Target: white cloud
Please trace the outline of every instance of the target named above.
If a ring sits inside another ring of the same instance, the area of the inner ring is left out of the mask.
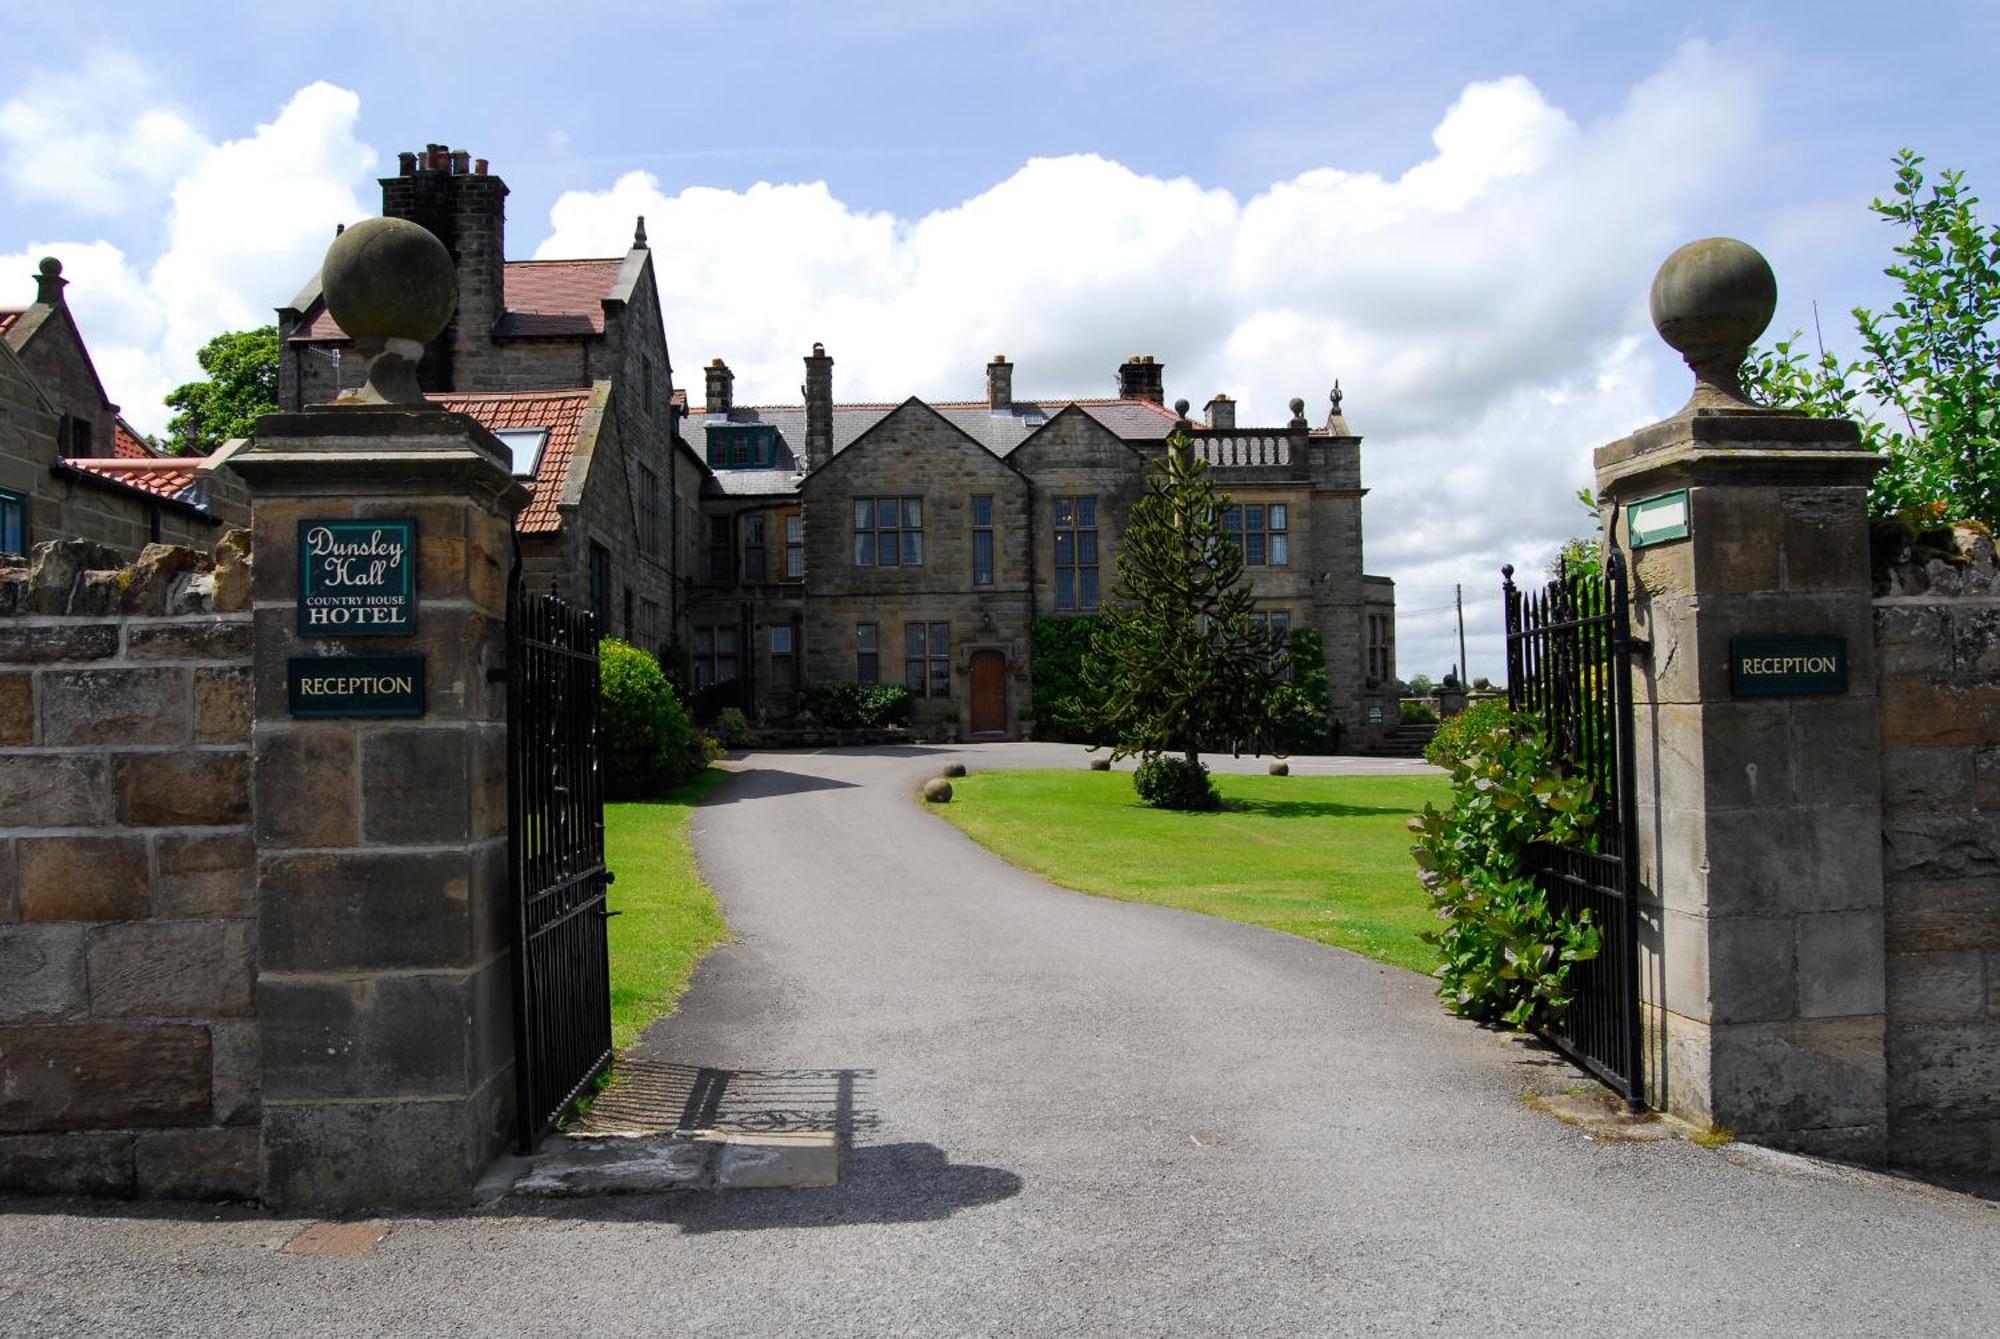
[[[11,187],[24,198],[57,203],[87,214],[113,214],[146,208],[150,197],[201,155],[206,145],[199,133],[173,108],[158,104],[159,91],[148,70],[128,55],[102,50],[76,71],[38,72],[17,95],[0,104],[0,162]]]
[[[220,331],[263,325],[316,268],[336,225],[376,212],[358,195],[377,156],[353,137],[360,99],[348,91],[319,82],[298,91],[273,119],[244,137],[219,143],[168,137],[177,148],[171,170],[114,181],[121,207],[164,217],[164,242],[158,255],[145,267],[106,240],[36,242],[14,255],[0,255],[0,304],[31,302],[36,261],[45,254],[60,257],[70,284],[65,293],[110,396],[142,431],[165,427],[164,394],[200,373],[194,354]],[[54,94],[38,102],[27,96],[0,108],[0,134],[13,148],[12,125],[55,124],[72,109]],[[100,188],[87,174],[67,204],[85,208]],[[74,145],[100,133],[84,121],[54,138]],[[131,122],[136,136],[147,123],[171,121],[168,113],[141,111]],[[28,160],[8,157],[9,173]],[[132,86],[148,87],[136,74]]]
[[[1218,388],[1238,397],[1243,422],[1283,422],[1295,393],[1323,416],[1326,387],[1341,378],[1349,420],[1364,436],[1369,569],[1399,578],[1403,673],[1439,673],[1458,658],[1451,620],[1415,612],[1451,604],[1453,583],[1466,584],[1473,672],[1500,675],[1496,589],[1502,561],[1536,575],[1562,539],[1587,524],[1571,493],[1589,480],[1590,449],[1674,407],[1656,402],[1654,375],[1667,356],[1646,328],[1643,295],[1657,261],[1683,239],[1695,207],[1742,155],[1758,120],[1757,90],[1747,71],[1691,43],[1599,123],[1578,125],[1520,76],[1469,85],[1438,122],[1432,156],[1395,178],[1323,167],[1242,200],[1185,179],[1153,179],[1093,155],[1034,160],[980,196],[912,222],[850,209],[822,183],[664,193],[650,173],[629,172],[603,192],[568,192],[555,204],[539,257],[617,254],[644,213],[658,261],[667,330],[684,369],[723,355],[737,373],[738,400],[796,401],[803,353],[819,339],[836,358],[836,394],[848,400],[978,396],[985,359],[1008,353],[1022,394],[1106,393],[1124,356],[1151,352],[1167,363],[1168,393],[1202,405]]]

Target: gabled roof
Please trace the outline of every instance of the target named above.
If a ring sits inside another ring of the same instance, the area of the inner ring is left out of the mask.
[[[918,401],[998,457],[1004,458],[1054,415],[1071,405],[1090,415],[1116,436],[1128,441],[1164,441],[1179,420],[1171,410],[1148,401],[1112,399],[1053,400],[1016,402],[1006,409],[994,410],[987,401]],[[702,406],[688,408],[683,428],[697,454],[702,454],[698,439],[705,423],[770,424],[778,429],[782,447],[793,461],[804,440],[805,406],[735,406],[725,419],[710,419]],[[836,403],[833,408],[833,452],[838,455],[904,403]],[[724,492],[731,495],[797,491],[797,474],[785,471],[786,487],[775,488],[777,471],[723,470],[715,472]]]
[[[569,482],[569,475],[594,389],[588,387],[568,390],[442,394],[430,396],[431,401],[452,412],[468,414],[490,431],[545,428],[549,433],[532,480],[527,481],[532,496],[516,523],[520,533],[552,534],[561,526],[558,506]]]
[[[492,332],[497,337],[576,337],[603,334],[605,327],[604,301],[616,298],[624,257],[604,259],[549,261],[507,261],[504,268],[505,310]],[[332,319],[314,285],[307,290],[316,293],[306,322],[290,337],[293,342],[341,342],[347,338]]]

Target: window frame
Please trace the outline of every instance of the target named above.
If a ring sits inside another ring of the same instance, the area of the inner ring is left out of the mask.
[[[1093,495],[1058,495],[1051,499],[1051,530],[1053,545],[1052,579],[1054,584],[1054,607],[1057,613],[1086,613],[1100,609],[1102,556],[1097,523],[1097,496]],[[1085,596],[1086,573],[1089,593]],[[1069,540],[1066,558],[1064,541]],[[1088,547],[1088,562],[1083,553]]]
[[[12,489],[0,488],[0,554],[24,557],[28,555],[32,538],[31,524],[32,502],[28,494]],[[19,547],[11,548],[5,547],[5,513],[10,506],[16,514],[19,533],[17,543]]]
[[[740,680],[741,675],[740,650],[737,625],[725,624],[697,625],[693,630],[692,663],[696,691],[718,684]],[[731,671],[725,678],[721,672],[725,662]]]
[[[996,584],[996,555],[994,514],[995,497],[990,494],[975,494],[970,497],[968,513],[971,524],[971,552],[970,556],[971,584],[977,588],[990,588]],[[984,521],[981,520],[982,508],[983,503]]]
[[[920,568],[924,566],[924,498],[920,495],[858,495],[850,498],[849,511],[854,541],[850,549],[853,565],[858,568]],[[883,525],[883,508],[886,503],[891,509],[892,524]],[[861,510],[865,506],[868,510],[868,521],[864,525]],[[881,556],[884,551],[892,555],[891,561],[883,562]]]
[[[855,625],[856,663],[856,682],[863,684],[880,684],[879,624],[875,622],[860,622]]]
[[[1245,566],[1289,566],[1289,503],[1281,501],[1250,502],[1237,500],[1223,510],[1222,523],[1224,532],[1237,545]]]
[[[904,626],[904,686],[914,698],[950,699],[952,695],[951,682],[951,624],[947,621],[905,621]]]
[[[766,519],[760,512],[743,515],[741,528],[742,560],[740,571],[744,582],[763,582],[768,580],[769,556]]]
[[[805,574],[805,548],[803,530],[803,513],[795,509],[780,514],[780,522],[784,538],[785,561],[783,579],[787,581],[803,581]]]

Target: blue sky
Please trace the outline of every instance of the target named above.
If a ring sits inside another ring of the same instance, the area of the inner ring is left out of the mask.
[[[310,271],[332,223],[372,212],[396,151],[437,139],[487,157],[510,184],[509,247],[515,256],[611,252],[645,211],[667,283],[666,324],[683,378],[709,356],[727,356],[749,396],[793,398],[805,344],[826,338],[842,396],[976,395],[984,357],[1008,352],[1024,392],[1097,392],[1131,351],[1166,357],[1169,397],[1231,391],[1249,418],[1277,421],[1295,393],[1318,415],[1334,375],[1366,445],[1370,566],[1402,582],[1404,672],[1439,672],[1456,656],[1433,610],[1461,579],[1473,590],[1474,672],[1496,669],[1492,571],[1504,558],[1531,567],[1580,519],[1567,495],[1586,480],[1589,447],[1678,405],[1685,377],[1643,325],[1643,297],[1653,266],[1677,240],[1724,232],[1758,244],[1779,272],[1782,328],[1810,324],[1812,298],[1836,344],[1850,305],[1882,302],[1889,231],[1865,212],[1905,143],[1995,189],[2000,145],[1988,82],[2000,51],[2000,7],[1989,3],[1821,4],[1386,3],[1364,4],[565,4],[119,5],[76,1],[0,16],[0,302],[25,299],[36,254],[63,254],[86,330],[131,418],[158,428],[158,395],[188,375],[200,337],[281,303]]]

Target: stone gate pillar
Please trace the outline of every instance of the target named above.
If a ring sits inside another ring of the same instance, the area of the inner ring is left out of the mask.
[[[252,778],[259,925],[258,994],[263,1075],[262,1194],[268,1205],[329,1210],[466,1203],[479,1173],[512,1133],[514,1039],[507,928],[505,686],[488,672],[505,665],[505,588],[513,556],[512,517],[525,498],[503,446],[471,418],[432,409],[417,391],[410,369],[452,311],[449,255],[416,225],[377,219],[349,229],[328,254],[323,280],[330,311],[373,359],[369,387],[344,401],[260,419],[254,445],[233,460],[253,494],[255,685]]]
[[[1657,1107],[1770,1144],[1869,1160],[1882,1156],[1885,1134],[1881,821],[1865,490],[1880,458],[1861,449],[1854,424],[1754,408],[1742,398],[1736,369],[1775,308],[1776,285],[1761,255],[1740,243],[1711,238],[1676,251],[1654,282],[1651,311],[1664,339],[1687,357],[1698,383],[1681,412],[1596,452],[1596,483],[1608,530],[1632,564],[1635,635],[1652,643],[1634,671],[1649,1096]]]

